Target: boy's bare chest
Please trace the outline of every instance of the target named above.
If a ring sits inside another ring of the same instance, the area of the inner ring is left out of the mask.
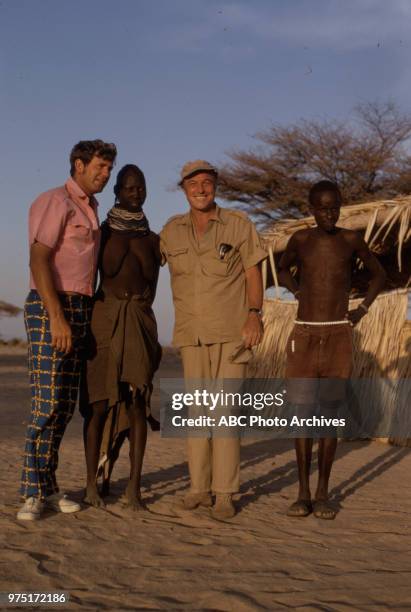
[[[332,236],[310,236],[307,240],[300,248],[299,253],[299,258],[303,267],[306,271],[311,270],[319,272],[324,271],[339,273],[350,272],[353,255],[353,249],[340,234]]]

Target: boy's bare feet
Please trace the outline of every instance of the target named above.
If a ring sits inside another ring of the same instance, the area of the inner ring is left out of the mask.
[[[311,500],[299,499],[291,505],[288,509],[286,515],[292,517],[305,517],[312,513],[313,509]]]
[[[327,520],[331,520],[335,519],[337,513],[328,499],[322,499],[314,501],[313,506],[313,512],[315,517],[320,519]]]

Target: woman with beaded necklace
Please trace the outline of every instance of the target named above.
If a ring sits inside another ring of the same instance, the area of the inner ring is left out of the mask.
[[[150,415],[150,397],[152,389],[152,379],[161,359],[161,348],[158,343],[156,321],[151,307],[155,296],[160,262],[159,237],[151,231],[142,207],[146,197],[146,186],[144,174],[136,165],[128,164],[119,171],[114,189],[116,200],[102,225],[102,238],[99,261],[100,284],[95,298],[91,327],[91,349],[84,378],[81,411],[84,417],[84,436],[87,470],[87,482],[84,502],[97,507],[105,506],[97,488],[97,474],[103,473],[102,495],[109,493],[109,480],[112,468],[127,434],[130,441],[130,477],[125,493],[125,499],[128,505],[136,510],[144,509],[140,493],[140,481],[147,434],[146,418],[155,430],[159,424]]]

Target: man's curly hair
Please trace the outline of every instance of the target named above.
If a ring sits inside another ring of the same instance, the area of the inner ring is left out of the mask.
[[[75,173],[75,163],[76,159],[80,159],[87,166],[95,155],[106,160],[114,162],[116,158],[117,152],[116,146],[112,143],[107,143],[99,139],[89,141],[81,141],[76,144],[71,151],[70,156],[70,173],[73,177]]]

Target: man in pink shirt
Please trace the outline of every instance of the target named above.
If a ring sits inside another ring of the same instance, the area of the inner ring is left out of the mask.
[[[27,431],[21,487],[21,494],[26,501],[17,514],[18,520],[37,520],[45,506],[57,511],[76,512],[81,506],[59,493],[55,474],[58,461],[58,449],[66,427],[72,416],[77,399],[81,364],[85,357],[85,346],[89,323],[97,263],[100,234],[95,195],[103,190],[109,178],[117,153],[115,145],[98,140],[80,142],[72,149],[70,157],[71,176],[64,185],[41,194],[31,206],[29,217],[30,271],[30,292],[25,303],[25,321],[28,338],[32,409]]]

